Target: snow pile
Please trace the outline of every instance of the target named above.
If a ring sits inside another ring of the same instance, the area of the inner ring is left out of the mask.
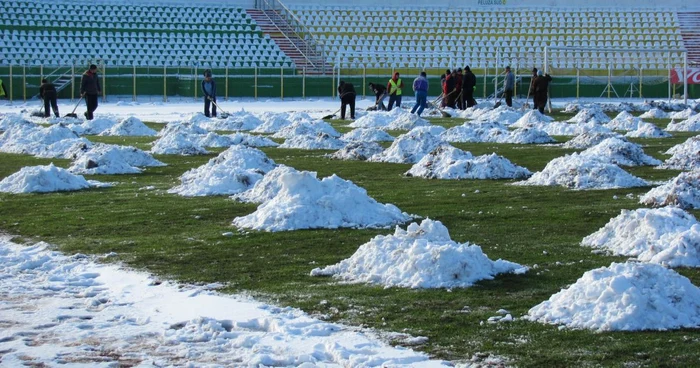
[[[496,142],[503,137],[507,137],[510,132],[505,126],[499,123],[487,122],[489,123],[473,122],[467,122],[462,125],[453,127],[440,134],[440,137],[447,142],[468,142],[472,143],[481,142]]]
[[[560,324],[570,328],[611,331],[665,330],[683,328],[697,328],[700,323],[700,289],[693,285],[690,280],[674,271],[655,264],[645,264],[629,263],[613,263],[609,266],[588,271],[572,285],[551,296],[550,299],[530,309],[525,319],[550,324]]]
[[[532,175],[530,171],[523,167],[515,165],[504,157],[493,154],[475,157],[469,152],[464,151],[449,145],[441,145],[423,158],[408,171],[404,175],[411,176],[421,177],[429,179],[523,179]]]
[[[552,143],[556,142],[553,138],[548,135],[545,131],[534,128],[519,128],[513,131],[512,131],[506,136],[502,136],[496,141],[499,143],[524,144],[539,144]]]
[[[15,124],[0,135],[0,152],[35,155],[47,151],[47,146],[63,140],[70,139],[74,140],[80,137],[74,131],[62,125],[53,125],[45,128],[34,124]]]
[[[158,132],[146,126],[140,119],[133,117],[128,117],[110,128],[99,133],[99,135],[104,136],[155,136]]]
[[[534,174],[527,180],[513,184],[515,185],[560,186],[572,189],[602,189],[636,187],[649,185],[647,182],[628,173],[616,165],[601,161],[593,157],[576,153],[551,160],[543,170]]]
[[[617,138],[607,138],[598,144],[583,151],[580,155],[595,157],[601,161],[608,162],[619,165],[630,166],[636,166],[649,165],[653,166],[662,164],[661,161],[645,154],[640,145]]]
[[[51,164],[42,166],[27,166],[0,181],[0,192],[13,193],[24,193],[68,191],[72,191],[84,189],[102,184],[95,181],[86,181],[83,176],[73,174],[63,168],[62,169]]]
[[[394,140],[390,147],[378,154],[370,158],[369,161],[376,162],[407,163],[413,164],[418,162],[421,158],[429,153],[442,144],[447,144],[442,139],[426,130],[416,129],[405,134],[401,135]]]
[[[37,125],[25,119],[21,115],[15,114],[0,114],[0,132],[6,131],[12,127],[18,125],[22,125],[35,126]]]
[[[209,132],[195,123],[187,122],[183,122],[177,121],[168,123],[164,128],[159,131],[157,135],[161,137],[169,135],[176,133],[188,134],[205,135]]]
[[[640,203],[650,205],[657,207],[662,206],[676,206],[686,209],[700,209],[700,170],[688,172],[684,172],[680,174],[666,183],[651,190],[640,198]]]
[[[639,116],[640,118],[649,119],[655,119],[668,118],[668,114],[661,109],[657,108],[652,108]]]
[[[165,164],[155,159],[148,153],[134,147],[105,144],[97,144],[86,150],[79,149],[75,154],[75,160],[69,169],[72,173],[92,175],[97,174],[117,174],[140,173],[142,170],[137,167],[160,166],[166,166]]]
[[[384,131],[376,128],[357,128],[341,136],[340,139],[349,142],[353,141],[368,142],[392,142],[395,138]]]
[[[279,165],[263,176],[262,180],[257,181],[252,188],[246,191],[232,195],[231,198],[237,201],[249,203],[264,203],[274,198],[280,190],[282,186],[282,181],[280,178],[285,175],[291,173],[299,174],[299,171],[291,167],[283,165]]]
[[[597,106],[593,106],[587,107],[580,110],[575,116],[568,120],[568,122],[585,124],[586,123],[605,124],[611,121],[609,117]]]
[[[381,204],[367,195],[366,191],[349,181],[342,179],[335,175],[318,180],[314,172],[288,172],[279,176],[279,190],[273,198],[261,204],[253,214],[233,219],[233,226],[268,231],[280,231],[321,228],[383,228],[408,221],[410,217],[391,204]]]
[[[271,136],[274,138],[286,138],[284,139],[292,138],[304,135],[311,136],[316,136],[319,134],[324,134],[336,138],[342,136],[331,125],[321,120],[307,121],[305,120],[296,122],[279,130],[279,131]]]
[[[346,144],[345,142],[326,133],[318,133],[315,135],[302,135],[296,136],[286,139],[284,143],[278,146],[281,148],[292,148],[308,150],[322,149],[329,150],[337,150],[343,148]]]
[[[604,125],[611,130],[616,130],[631,131],[637,129],[640,123],[643,123],[643,120],[634,116],[630,113],[626,111],[622,111],[613,119],[608,123]]]
[[[188,135],[188,139],[202,147],[211,147],[213,148],[228,147],[232,145],[231,139],[227,136],[223,136],[214,132],[210,132],[206,134],[192,134]]]
[[[255,129],[262,125],[263,121],[254,115],[243,110],[237,112],[233,112],[225,119],[210,119],[199,123],[200,126],[210,131],[250,131]]]
[[[265,133],[267,134],[276,133],[283,128],[289,126],[294,122],[289,118],[291,118],[289,113],[283,113],[265,112],[261,114],[260,118],[262,122],[258,127],[254,128],[251,132],[256,133]],[[306,120],[311,121],[313,120],[309,115]],[[296,120],[300,120],[298,114]]]
[[[602,133],[609,133],[613,131],[603,125],[594,122],[580,123],[553,122],[546,124],[536,124],[531,127],[544,130],[547,134],[557,136],[574,136],[586,133],[593,133],[597,132]]]
[[[524,127],[528,127],[532,124],[553,122],[553,118],[540,113],[538,110],[530,110],[514,123],[510,126],[515,128]]]
[[[695,136],[690,138],[683,143],[672,147],[664,153],[673,155],[658,167],[658,168],[681,170],[693,170],[700,169],[700,136]]]
[[[0,295],[12,295],[3,299],[2,365],[8,367],[34,366],[41,367],[271,367],[448,367],[450,362],[430,361],[427,355],[402,347],[393,347],[356,328],[314,319],[301,310],[262,303],[243,295],[222,295],[213,290],[221,285],[194,286],[159,280],[147,273],[130,271],[113,264],[99,263],[98,259],[79,254],[68,256],[49,250],[50,245],[41,243],[28,247],[11,243],[6,239],[0,239]],[[408,335],[410,339],[428,339]]]
[[[416,127],[431,125],[428,121],[403,109],[393,109],[388,112],[383,111],[371,112],[349,124],[348,126],[354,128],[375,128],[383,130],[410,130]]]
[[[661,264],[672,267],[684,266],[689,267],[700,267],[700,223],[689,213],[673,206],[654,209],[641,208],[633,211],[623,210],[620,215],[612,219],[602,228],[582,240],[582,245],[605,250],[617,255],[635,257],[641,261]]]
[[[668,117],[672,119],[687,119],[696,114],[691,108],[687,108],[683,110],[671,113],[670,113]]]
[[[621,140],[626,141],[627,139],[621,135],[617,133],[611,132],[587,132],[576,136],[568,141],[562,145],[562,148],[577,149],[585,149],[594,146],[598,144],[604,140],[610,138],[617,138]]]
[[[279,146],[279,144],[268,138],[261,136],[251,134],[243,133],[235,133],[225,136],[229,139],[230,145],[243,145],[253,147],[274,147]]]
[[[238,193],[248,190],[268,172],[275,168],[275,163],[258,149],[241,146],[233,146],[210,160],[207,164],[189,170],[180,176],[181,184],[167,191],[185,196],[229,195]]]
[[[79,151],[85,151],[94,145],[92,142],[85,138],[71,138],[69,139],[64,139],[54,143],[44,146],[42,150],[34,153],[35,157],[48,158],[59,158],[74,159]]]
[[[496,122],[507,126],[513,124],[523,117],[524,114],[512,108],[510,108],[505,105],[502,105],[495,109],[490,108],[476,109],[468,109],[458,113],[458,116],[474,120],[474,122]]]
[[[348,143],[345,147],[329,156],[334,159],[345,160],[356,160],[365,161],[373,156],[381,153],[385,149],[376,142],[358,141]]]
[[[71,129],[80,135],[98,135],[102,133],[111,129],[118,124],[117,118],[99,117],[92,120],[87,120],[80,124],[71,125]]]
[[[665,132],[652,123],[640,122],[636,130],[631,131],[625,134],[626,137],[649,138],[663,138],[672,136],[669,133]]]
[[[204,149],[199,142],[200,135],[189,134],[182,132],[174,132],[163,136],[154,142],[150,152],[154,154],[164,154],[187,155],[203,155],[209,153]]]
[[[348,282],[378,284],[387,287],[426,288],[461,288],[468,287],[481,280],[490,280],[500,273],[526,273],[528,268],[502,259],[491,261],[478,245],[467,243],[457,243],[451,239],[447,228],[439,221],[425,219],[420,224],[412,223],[404,230],[397,226],[393,235],[379,235],[359,247],[351,257],[336,264],[311,270],[311,276],[331,276]]]
[[[666,128],[667,131],[691,131],[695,132],[696,131],[700,131],[700,113],[685,120],[681,121],[677,123],[675,121],[671,121]]]

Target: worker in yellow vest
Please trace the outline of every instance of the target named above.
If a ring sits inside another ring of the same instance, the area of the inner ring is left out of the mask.
[[[393,76],[389,81],[387,87],[387,91],[389,94],[388,112],[392,110],[394,103],[396,103],[396,106],[400,108],[401,106],[402,93],[403,83],[398,72],[395,72]]]
[[[0,98],[8,98],[7,93],[3,84],[2,80],[0,78]]]

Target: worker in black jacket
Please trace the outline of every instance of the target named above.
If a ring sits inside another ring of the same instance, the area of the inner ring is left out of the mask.
[[[351,106],[350,107],[350,118],[354,120],[355,118],[355,107],[356,93],[353,85],[344,81],[340,81],[338,89],[338,94],[341,100],[341,119],[345,119],[347,105]]]
[[[376,99],[375,100],[375,110],[378,109],[383,111],[386,110],[386,106],[384,105],[383,100],[387,97],[386,93],[386,89],[383,85],[377,84],[370,82],[369,85],[370,88],[375,95]]]
[[[60,117],[58,109],[57,100],[57,92],[55,86],[46,79],[42,79],[42,83],[39,90],[40,96],[44,102],[44,117],[50,117],[50,112],[49,107],[50,105],[54,113],[55,117]]]
[[[92,120],[94,111],[98,108],[98,97],[101,93],[101,88],[97,71],[97,66],[93,64],[89,68],[82,76],[80,92],[82,97],[86,99],[87,110],[84,114],[87,120]]]
[[[476,77],[471,70],[469,66],[465,66],[462,87],[462,98],[463,98],[467,108],[475,106],[477,103],[473,96],[474,92],[476,89]]]

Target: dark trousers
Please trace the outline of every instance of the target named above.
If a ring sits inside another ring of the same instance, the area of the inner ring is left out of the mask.
[[[44,104],[44,117],[50,117],[50,112],[49,108],[51,107],[56,117],[60,117],[58,109],[56,93],[53,91],[45,93],[43,98]]]
[[[392,110],[395,102],[396,104],[396,106],[400,108],[401,106],[402,95],[391,95],[389,96],[388,111]]]
[[[98,105],[98,95],[96,94],[86,94],[85,96],[87,108],[85,115],[88,120],[92,120],[94,117],[93,113],[97,109]]]
[[[463,90],[459,90],[458,94],[456,102],[457,106],[457,108],[461,110],[465,110],[466,106],[466,104],[463,92],[461,91]]]
[[[512,104],[513,90],[505,90],[505,101],[507,106],[512,107]]]
[[[212,101],[215,103],[216,102],[216,98],[215,96],[209,97],[205,96],[204,99],[204,113],[206,117],[216,117],[217,115],[217,109],[215,104],[213,104]],[[211,115],[210,112],[210,106],[211,108]]]
[[[383,101],[386,97],[386,93],[382,92],[375,95],[376,99],[375,101],[375,105],[376,105],[378,110],[386,110],[386,106],[384,105]]]
[[[345,119],[346,113],[346,108],[349,104],[350,108],[350,117],[351,119],[355,119],[355,105],[356,95],[351,93],[341,97],[341,119]]]
[[[465,99],[467,108],[475,106],[477,104],[476,101],[473,96],[473,89],[468,88],[462,90],[463,98]]]

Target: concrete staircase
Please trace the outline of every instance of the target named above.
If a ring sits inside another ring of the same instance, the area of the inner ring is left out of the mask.
[[[246,11],[257,24],[264,34],[268,34],[273,41],[279,46],[282,51],[294,61],[297,69],[297,73],[301,74],[305,68],[307,73],[314,75],[328,74],[332,73],[332,66],[325,63],[322,51],[318,50],[316,46],[300,38],[289,23],[275,10],[268,10],[248,9]]]
[[[700,12],[679,12],[677,14],[684,45],[688,52],[688,61],[691,62],[700,63]]]

